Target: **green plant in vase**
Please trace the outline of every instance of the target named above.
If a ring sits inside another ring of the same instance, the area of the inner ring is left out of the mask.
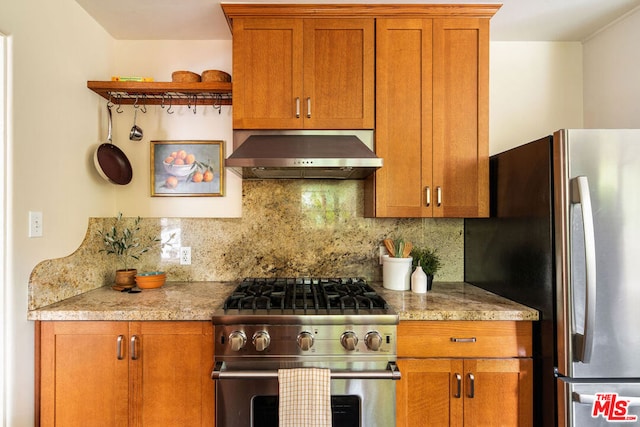
[[[161,243],[160,237],[154,236],[147,236],[143,237],[139,236],[141,229],[140,224],[141,220],[140,216],[134,219],[131,227],[127,227],[121,213],[119,213],[114,219],[114,225],[107,231],[97,231],[103,242],[103,247],[99,251],[117,257],[121,268],[116,271],[116,284],[123,286],[133,286],[137,270],[131,267],[132,263],[139,260],[142,255]]]
[[[414,269],[420,266],[427,276],[427,287],[430,291],[435,273],[441,268],[441,260],[435,249],[434,250],[427,248],[414,247],[411,251],[410,255],[413,258],[412,263]]]

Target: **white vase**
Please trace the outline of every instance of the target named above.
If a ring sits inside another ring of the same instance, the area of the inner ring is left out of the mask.
[[[427,292],[427,276],[423,270],[421,266],[417,266],[412,275],[411,276],[411,288],[412,292],[416,293],[423,294]]]

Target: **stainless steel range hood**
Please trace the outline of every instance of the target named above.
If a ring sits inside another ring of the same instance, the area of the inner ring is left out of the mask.
[[[377,157],[373,151],[373,131],[358,131],[234,131],[234,151],[225,161],[225,166],[247,179],[297,179],[301,178],[330,179],[362,179],[370,175],[382,165],[382,159]]]

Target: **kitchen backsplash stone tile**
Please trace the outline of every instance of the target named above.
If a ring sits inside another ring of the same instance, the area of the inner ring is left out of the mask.
[[[164,243],[173,235],[171,242],[144,255],[136,267],[139,271],[166,270],[168,281],[233,281],[244,277],[307,276],[342,277],[359,276],[371,281],[381,281],[382,270],[378,262],[379,246],[384,238],[402,238],[418,245],[437,249],[442,259],[442,267],[436,276],[436,281],[458,282],[463,280],[463,219],[372,219],[363,217],[364,186],[362,181],[298,180],[272,180],[268,181],[244,181],[243,186],[243,217],[234,219],[200,218],[146,218],[140,223],[143,235],[159,235]],[[79,249],[67,257],[41,262],[32,272],[29,285],[29,309],[35,309],[113,282],[116,260],[99,251],[102,243],[96,231],[109,229],[113,218],[90,218],[86,236]],[[192,251],[192,265],[180,265],[178,251],[181,246],[190,246]]]

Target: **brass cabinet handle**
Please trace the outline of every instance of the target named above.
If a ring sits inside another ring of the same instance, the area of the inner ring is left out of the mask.
[[[133,335],[131,338],[130,342],[130,346],[131,360],[137,360],[139,359],[139,355],[137,353],[137,343],[138,339],[137,335]]]
[[[300,97],[296,97],[296,118],[300,118]]]
[[[468,398],[474,398],[475,392],[474,387],[475,389],[475,378],[473,374],[472,373],[468,373],[467,375],[469,382],[469,391],[467,395]]]
[[[124,357],[122,350],[123,350],[122,345],[124,339],[124,335],[118,335],[117,340],[117,345],[116,352],[117,358],[118,360],[122,360]]]
[[[430,186],[426,186],[425,189],[425,198],[426,202],[424,206],[429,207],[431,203],[431,195]]]
[[[307,118],[311,118],[311,99],[309,96],[307,99]]]
[[[456,391],[454,395],[454,398],[461,398],[461,394],[462,378],[460,374],[459,373],[455,373],[456,385],[457,383]]]

